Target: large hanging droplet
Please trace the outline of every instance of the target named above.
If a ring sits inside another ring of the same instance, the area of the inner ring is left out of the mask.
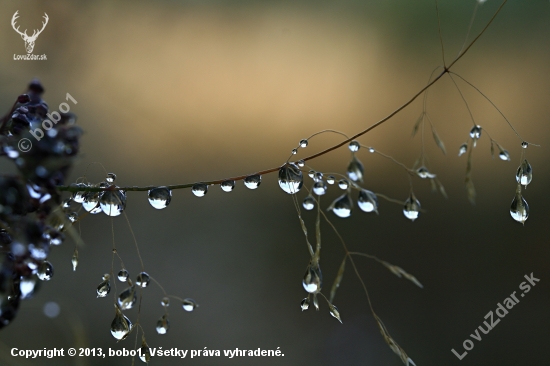
[[[306,270],[302,283],[305,290],[309,293],[316,293],[321,291],[322,287],[322,275],[320,267],[318,262],[314,263],[310,262]]]
[[[363,182],[364,167],[362,163],[358,160],[354,153],[352,159],[349,164],[347,170],[347,174],[350,179],[355,182],[358,181]]]
[[[225,192],[230,192],[234,189],[235,185],[235,181],[233,180],[225,180],[227,181],[223,181],[220,185],[221,189]]]
[[[166,187],[162,186],[163,187],[157,187],[152,189],[148,191],[148,200],[152,207],[159,210],[166,208],[170,204],[172,195],[172,191]]]
[[[315,206],[315,198],[310,195],[308,195],[304,200],[302,204],[304,208],[304,209],[308,210],[308,211],[313,209]]]
[[[103,282],[101,282],[97,288],[97,297],[100,298],[106,297],[110,292],[111,288],[110,283],[110,275],[106,273],[103,277]]]
[[[518,189],[514,198],[511,204],[510,213],[513,219],[520,223],[524,224],[527,219],[529,215],[529,206],[528,204],[521,194],[521,190]]]
[[[164,314],[158,321],[156,326],[156,330],[158,334],[162,335],[167,333],[170,327],[168,319],[166,314]]]
[[[138,274],[136,281],[136,285],[144,288],[148,286],[150,279],[150,277],[146,272],[142,272]]]
[[[473,143],[473,147],[476,147],[477,140],[480,138],[482,131],[482,127],[478,125],[476,125],[471,129],[470,134],[471,139],[472,137]]]
[[[74,202],[82,204],[84,202],[85,196],[87,192],[83,191],[72,192],[72,199]],[[79,188],[87,188],[88,186],[87,184],[83,183],[77,183],[75,184],[71,184],[72,187],[75,186]]]
[[[320,180],[320,181],[315,182],[313,186],[313,191],[317,196],[324,195],[327,191],[327,187],[324,181]]]
[[[306,139],[302,139],[299,143],[300,147],[302,148],[306,148],[308,145],[308,140]]]
[[[361,210],[368,213],[375,211],[374,212],[378,213],[377,209],[378,207],[378,200],[376,195],[372,192],[368,190],[364,189],[362,189],[359,194],[358,201],[358,205]]]
[[[115,190],[113,191],[105,191],[100,199],[100,205],[101,209],[106,215],[114,217],[120,215],[126,206],[126,194],[121,190]]]
[[[129,276],[129,272],[125,269],[121,269],[118,273],[117,278],[118,276],[119,281],[123,282],[127,282]]]
[[[208,190],[208,186],[206,184],[202,183],[195,183],[192,187],[192,189],[191,190],[194,195],[198,197],[202,197],[205,196]]]
[[[304,298],[301,302],[301,310],[304,311],[309,309],[310,302],[308,297]]]
[[[516,181],[525,187],[532,181],[532,168],[528,161],[525,159],[522,163],[518,168],[516,175]]]
[[[149,363],[151,356],[150,350],[144,338],[142,341],[142,345],[139,351],[139,357],[142,362]]]
[[[119,295],[118,300],[118,304],[122,310],[125,310],[130,309],[136,304],[137,300],[137,295],[135,290],[135,286],[131,286],[125,290]]]
[[[294,194],[298,192],[302,188],[303,182],[303,174],[299,167],[293,163],[288,163],[279,169],[278,180],[279,185],[281,189],[285,192],[289,194]]]
[[[116,312],[115,317],[111,324],[111,333],[115,339],[120,340],[125,339],[130,332],[132,328],[132,324],[128,317],[125,316],[119,308],[115,304],[115,310]]]
[[[103,192],[87,192],[84,196],[84,201],[82,202],[82,206],[86,211],[91,213],[92,214],[96,214],[102,211],[100,205],[100,199],[103,194]]]
[[[182,308],[186,311],[190,312],[194,310],[198,305],[194,300],[190,298],[187,298],[182,301]]]
[[[332,202],[332,204],[327,208],[339,217],[344,218],[350,217],[352,212],[353,204],[348,194],[349,193],[345,193]]]
[[[49,261],[46,261],[42,262],[38,269],[37,276],[40,280],[45,281],[50,281],[53,276],[53,266]]]
[[[247,188],[252,189],[257,189],[261,183],[261,176],[257,174],[252,175],[248,176],[244,179],[244,184]]]
[[[420,203],[412,193],[409,197],[405,202],[404,209],[403,207],[403,212],[405,216],[406,217],[412,221],[413,221],[418,218],[419,212],[419,211],[421,207]]]

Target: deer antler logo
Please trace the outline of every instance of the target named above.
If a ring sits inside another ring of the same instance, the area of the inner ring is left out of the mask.
[[[29,37],[26,33],[26,28],[24,32],[19,31],[19,25],[16,29],[16,20],[19,16],[18,15],[18,11],[16,11],[12,18],[11,23],[14,30],[19,34],[20,34],[25,43],[25,47],[28,54],[32,53],[36,40],[39,34],[43,31],[47,24],[49,19],[47,14],[44,15],[45,22],[41,22],[43,23],[42,29],[38,30],[34,30],[33,34]]]

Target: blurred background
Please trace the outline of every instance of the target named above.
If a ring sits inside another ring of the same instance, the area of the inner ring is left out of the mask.
[[[116,173],[118,185],[162,185],[212,180],[247,174],[283,164],[299,140],[324,129],[337,129],[352,135],[385,117],[423,87],[441,58],[434,1],[235,1],[93,1],[5,1],[1,3],[0,107],[6,112],[31,79],[38,77],[47,89],[44,98],[54,111],[69,92],[79,103],[71,107],[84,131],[80,158],[73,172],[73,181],[84,174],[90,162],[101,162],[107,171]],[[543,191],[550,183],[548,148],[550,143],[549,2],[539,1],[508,3],[486,33],[453,70],[480,88],[505,114],[525,140],[542,145],[525,150],[535,176],[524,195],[532,211],[524,226],[512,220],[509,211],[516,187],[515,173],[520,162],[521,142],[494,108],[468,85],[457,82],[484,132],[473,154],[473,178],[478,194],[476,206],[468,203],[464,183],[467,156],[457,157],[459,146],[467,140],[472,123],[460,95],[447,76],[430,89],[427,109],[448,151],[444,157],[427,130],[424,138],[429,167],[446,187],[448,199],[431,192],[429,182],[413,178],[413,188],[425,211],[413,224],[403,216],[401,205],[380,201],[379,216],[355,209],[349,220],[328,214],[351,250],[373,254],[414,274],[425,288],[400,279],[376,262],[355,258],[367,286],[375,309],[392,336],[418,365],[550,365],[550,356],[544,351],[550,336],[549,195]],[[152,284],[144,290],[140,318],[149,347],[189,349],[282,349],[284,358],[248,358],[202,357],[184,361],[196,365],[401,365],[378,331],[359,282],[349,266],[334,302],[339,307],[343,325],[329,315],[327,304],[321,300],[321,311],[300,312],[300,302],[305,295],[301,282],[309,257],[292,199],[278,188],[275,174],[269,174],[256,191],[246,189],[240,181],[229,195],[215,186],[200,200],[188,190],[174,191],[171,206],[158,212],[149,205],[145,192],[129,192],[126,210],[148,273],[172,295],[194,298],[201,306],[189,314],[174,299],[169,309],[170,331],[158,336],[154,325],[163,313],[161,288]],[[97,299],[95,290],[103,274],[111,270],[112,220],[102,214],[87,217],[79,227],[86,246],[79,248],[80,264],[74,273],[70,263],[75,243],[67,241],[49,256],[56,273],[31,300],[23,301],[17,320],[0,332],[0,364],[5,365],[131,365],[130,358],[64,358],[28,360],[9,356],[11,348],[30,349],[82,347],[134,348],[135,336],[118,344],[108,331],[114,315],[112,297]],[[411,138],[412,127],[423,109],[420,99],[381,127],[359,139],[411,167],[422,151],[420,135]],[[357,154],[365,166],[365,188],[404,201],[410,192],[407,174],[389,161],[362,149]],[[447,62],[461,49],[476,1],[439,1]],[[531,273],[541,281],[460,361],[451,351],[464,352],[462,344],[485,319]],[[25,54],[24,43],[11,27],[10,18],[19,9],[21,30],[39,28],[44,11],[51,20],[36,42],[34,54],[47,54],[47,61],[14,61],[12,54]],[[141,269],[134,242],[124,216],[112,219],[115,243],[133,279]],[[336,235],[324,225],[322,265],[327,295],[344,253]],[[344,173],[351,156],[346,147],[310,162],[314,170]],[[500,4],[490,0],[478,8],[470,39],[482,29]],[[342,140],[331,134],[312,139],[296,158],[305,157]],[[491,158],[488,134],[511,152],[511,163]],[[95,164],[86,173],[90,181],[102,181],[106,173]],[[61,310],[54,319],[45,315],[44,306],[54,301]],[[153,358],[152,365],[181,364],[180,358]],[[322,207],[342,193],[331,185]],[[314,212],[304,212],[304,218],[313,234]],[[2,173],[15,171],[8,161],[0,164]],[[136,307],[125,313],[135,322],[139,313]]]

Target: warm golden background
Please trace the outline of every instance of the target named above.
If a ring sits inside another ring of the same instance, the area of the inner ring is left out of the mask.
[[[5,1],[1,3],[0,106],[5,111],[34,76],[46,85],[45,99],[55,111],[68,91],[79,103],[73,108],[84,131],[81,159],[74,169],[73,180],[82,175],[90,162],[98,162],[117,174],[120,185],[160,185],[219,179],[253,172],[282,164],[300,139],[328,127],[355,134],[391,112],[421,88],[441,60],[434,1],[383,1],[205,2],[190,1]],[[410,271],[425,285],[422,291],[372,262],[356,259],[378,312],[393,336],[418,365],[550,365],[548,353],[550,289],[548,224],[550,197],[545,191],[549,185],[550,101],[550,5],[547,1],[509,2],[488,31],[454,69],[489,95],[526,139],[543,146],[526,150],[535,178],[525,193],[532,214],[524,227],[511,220],[508,210],[513,196],[521,143],[497,112],[480,96],[460,82],[477,122],[512,154],[512,163],[491,159],[486,133],[474,153],[473,177],[479,194],[475,207],[467,201],[464,188],[465,157],[455,156],[472,125],[462,99],[447,77],[431,89],[427,107],[449,152],[444,157],[426,132],[426,148],[431,168],[447,188],[449,200],[431,193],[427,182],[414,180],[415,192],[426,210],[414,224],[404,218],[399,205],[381,202],[379,217],[356,210],[351,219],[333,219],[351,249],[377,255]],[[300,312],[299,303],[305,295],[300,282],[309,258],[292,201],[276,186],[276,175],[266,175],[259,190],[250,192],[239,183],[230,195],[213,186],[205,198],[194,198],[189,190],[175,191],[172,204],[162,212],[150,208],[145,193],[128,193],[127,212],[148,271],[172,294],[196,299],[200,306],[195,313],[185,313],[174,301],[170,309],[171,328],[167,336],[157,336],[153,326],[162,314],[160,289],[153,285],[146,289],[140,318],[150,346],[186,349],[282,348],[284,359],[247,359],[204,358],[185,361],[194,365],[401,365],[378,332],[357,279],[348,271],[336,299],[344,322],[341,326],[321,302],[322,312]],[[95,299],[95,289],[111,266],[111,222],[102,214],[83,220],[79,270],[71,272],[72,242],[66,242],[50,255],[56,274],[32,300],[23,302],[17,321],[0,332],[1,365],[130,365],[130,360],[79,358],[25,360],[9,356],[10,348],[96,347],[133,348],[134,337],[116,345],[108,330],[114,314],[111,299]],[[421,151],[420,137],[409,137],[422,105],[418,102],[361,140],[411,166]],[[542,281],[460,362],[453,354],[495,306],[519,287],[524,275],[532,272]],[[408,177],[388,161],[362,150],[358,156],[366,166],[366,188],[403,200],[408,196]],[[440,6],[447,61],[460,50],[476,1],[442,1]],[[36,42],[34,54],[47,54],[48,61],[13,61],[13,54],[25,54],[22,39],[11,29],[10,18],[19,9],[21,29],[38,27],[45,11],[51,20]],[[114,219],[115,242],[133,278],[140,271],[133,241],[123,217]],[[329,289],[344,251],[330,230],[323,233],[325,288]],[[311,163],[316,170],[344,172],[350,153],[344,148]],[[470,39],[485,25],[500,3],[492,0],[480,6]],[[340,141],[337,135],[314,139],[301,157]],[[45,318],[41,308],[48,301],[58,301],[62,311],[56,319]],[[87,172],[92,181],[104,179],[104,172],[96,165]],[[182,364],[177,358],[156,359],[151,365]],[[339,194],[333,186],[324,202]],[[127,311],[135,322],[137,309]],[[13,170],[2,161],[2,172]]]

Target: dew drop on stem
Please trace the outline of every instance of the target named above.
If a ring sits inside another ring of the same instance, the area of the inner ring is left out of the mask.
[[[316,201],[315,200],[311,195],[308,195],[304,200],[302,204],[304,208],[304,209],[309,211],[313,209],[315,206]]]
[[[404,205],[403,212],[406,218],[410,219],[412,221],[416,220],[418,217],[421,206],[420,203],[412,193],[411,194],[407,200],[406,200]]]
[[[79,203],[83,203],[84,201],[86,192],[82,191],[72,192],[72,198],[74,202]],[[77,183],[75,184],[71,184],[71,187],[86,188],[88,187],[88,185],[84,183]]]
[[[220,184],[220,188],[225,192],[232,192],[235,186],[235,181],[233,180],[225,180]]]
[[[168,319],[166,314],[165,314],[157,321],[156,330],[158,334],[163,335],[167,333],[170,327]]]
[[[460,146],[458,155],[459,157],[466,153],[467,151],[468,146],[467,143],[464,143]]]
[[[185,311],[189,312],[192,312],[198,305],[194,300],[190,298],[187,298],[182,301],[182,307]]]
[[[119,281],[123,282],[127,282],[129,276],[129,272],[125,269],[121,269],[118,273],[117,278],[118,276]]]
[[[141,361],[145,363],[149,363],[151,358],[151,355],[150,350],[147,343],[146,343],[145,339],[143,339],[139,354],[139,357]]]
[[[45,281],[50,281],[53,276],[53,265],[48,261],[43,261],[38,268],[37,276],[40,280]]]
[[[151,206],[156,209],[160,210],[166,208],[170,204],[172,195],[172,191],[166,187],[162,186],[163,187],[157,187],[152,189],[148,191],[148,200]]]
[[[318,261],[314,262],[310,261],[305,273],[302,283],[305,290],[309,293],[316,293],[321,291],[322,287],[322,273]]]
[[[472,138],[473,142],[473,147],[476,147],[477,140],[480,138],[482,131],[482,127],[478,125],[475,125],[470,131],[470,137]]]
[[[529,205],[523,197],[521,193],[521,188],[519,185],[516,191],[516,194],[511,204],[510,213],[513,219],[518,222],[524,224],[529,216]]]
[[[192,189],[191,190],[194,195],[198,197],[202,197],[205,196],[208,190],[208,186],[206,184],[202,183],[195,183],[192,187]]]
[[[118,297],[117,302],[118,300],[118,304],[120,307],[120,309],[125,310],[130,309],[136,304],[137,300],[137,296],[135,288],[136,287],[132,285],[121,293]]]
[[[347,168],[347,175],[352,181],[356,182],[358,181],[363,182],[364,168],[363,164],[359,160],[355,155],[354,153],[352,157],[352,158]]]
[[[344,193],[344,194],[337,198],[332,203],[327,209],[330,210],[336,215],[341,218],[347,218],[351,216],[353,205],[352,201],[350,198],[348,193]]]
[[[304,311],[309,309],[310,302],[308,297],[304,298],[301,302],[301,310]]]
[[[142,272],[138,274],[136,281],[136,285],[143,288],[147,287],[150,281],[150,277],[146,272]]]
[[[308,145],[308,140],[306,139],[302,139],[299,143],[300,147],[302,148],[306,148]]]
[[[281,189],[285,192],[289,194],[294,194],[298,192],[302,188],[303,184],[303,174],[297,165],[292,163],[288,163],[279,169],[278,178],[278,182]]]
[[[111,288],[110,283],[110,277],[107,273],[103,277],[103,281],[99,284],[96,291],[97,295],[98,298],[102,298],[107,296],[110,292]]]
[[[370,213],[370,212],[374,212],[378,213],[377,209],[378,207],[378,199],[376,195],[372,192],[368,190],[364,189],[362,189],[359,193],[358,202],[357,202],[360,209],[365,212]]]
[[[518,168],[516,175],[516,181],[525,187],[532,182],[532,168],[528,161],[525,159]]]
[[[320,180],[320,181],[315,182],[313,186],[313,191],[316,195],[320,196],[325,194],[327,191],[327,187],[324,181]]]
[[[126,206],[126,194],[124,191],[116,189],[117,187],[114,188],[117,190],[103,192],[103,193],[100,199],[100,206],[102,211],[107,215],[113,217],[118,216],[122,213]]]
[[[327,183],[331,185],[335,183],[335,177],[331,175],[329,175],[326,180]]]
[[[349,182],[345,179],[341,179],[338,184],[338,185],[340,189],[344,190],[348,189],[349,185]]]
[[[132,327],[132,324],[128,317],[125,316],[119,308],[115,304],[115,309],[116,313],[114,318],[111,324],[111,333],[115,339],[120,340],[125,339],[130,332]]]
[[[164,307],[168,307],[170,303],[170,299],[167,297],[163,297],[161,301],[161,305]]]
[[[349,150],[353,152],[357,152],[360,148],[360,145],[358,141],[353,140],[353,141],[350,142],[348,146]]]
[[[253,175],[247,176],[244,180],[244,184],[247,188],[252,189],[256,189],[260,186],[261,182],[261,176],[257,174],[255,174]]]
[[[106,182],[112,184],[116,179],[116,174],[114,173],[108,173],[105,180]]]

